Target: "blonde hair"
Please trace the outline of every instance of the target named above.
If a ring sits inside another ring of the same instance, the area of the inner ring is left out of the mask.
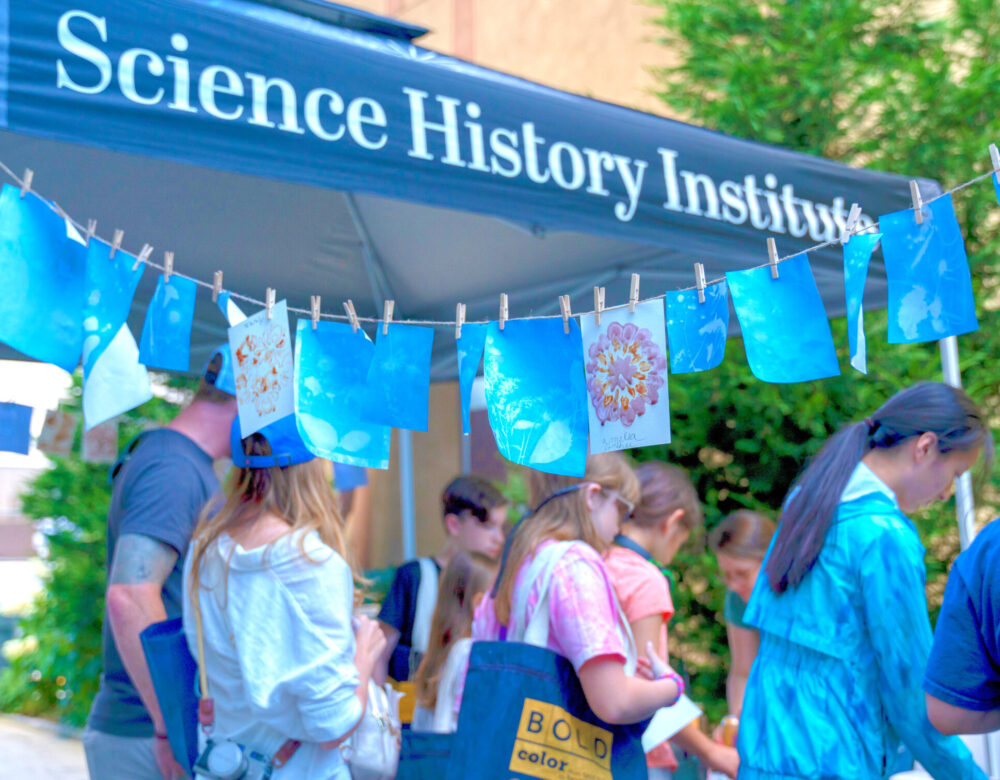
[[[498,570],[498,564],[486,556],[478,553],[458,552],[451,560],[442,575],[431,625],[429,644],[415,677],[416,700],[426,708],[433,710],[436,705],[441,672],[452,647],[458,640],[471,635],[475,596],[486,593],[492,586]]]
[[[685,510],[679,521],[691,532],[703,524],[703,510],[695,488],[685,470],[677,466],[659,461],[649,461],[639,465],[635,470],[641,489],[641,499],[637,504],[632,516],[626,520],[642,528],[654,527],[661,519],[680,509]]]
[[[321,541],[344,559],[355,574],[355,584],[360,582],[345,542],[344,527],[336,496],[323,461],[319,459],[282,467],[246,468],[234,467],[227,483],[223,505],[213,514],[217,503],[209,504],[203,511],[193,537],[195,543],[191,573],[191,587],[196,594],[200,585],[200,572],[206,551],[224,534],[245,527],[263,515],[274,515],[288,523],[290,533],[300,532],[299,544],[303,557],[310,560],[304,549],[306,534],[315,530]],[[249,455],[271,455],[271,449],[265,438],[257,433],[243,441],[244,452]]]
[[[567,493],[547,502],[536,511],[524,518],[513,532],[497,591],[494,607],[500,624],[509,624],[514,582],[522,565],[542,542],[549,540],[582,540],[601,553],[609,546],[598,535],[592,523],[585,501],[584,489]],[[598,484],[605,493],[615,491],[623,498],[633,503],[639,501],[640,491],[638,479],[623,455],[617,452],[594,454],[587,458],[583,480],[534,471],[527,472],[531,505],[536,508],[556,491],[576,485]]]
[[[722,553],[733,557],[759,561],[763,561],[776,528],[775,523],[763,514],[750,510],[738,510],[721,521],[713,530],[709,539],[709,545],[715,554]]]

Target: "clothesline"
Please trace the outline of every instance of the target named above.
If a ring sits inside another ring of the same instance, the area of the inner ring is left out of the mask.
[[[878,230],[878,221],[866,226],[856,225],[842,232],[841,237],[792,253],[744,270],[755,270],[764,268],[841,243],[853,236]],[[921,207],[926,206],[941,198],[962,190],[1000,172],[1000,166],[995,161],[993,168],[934,197],[920,203]],[[394,319],[395,323],[426,326],[454,327],[460,324],[486,324],[492,320],[464,320],[460,323],[455,320]],[[317,315],[322,319],[348,322],[353,321],[375,324],[383,322],[383,318],[375,317],[321,312]],[[49,208],[83,232],[88,232],[87,228],[65,212],[58,204],[39,195]],[[601,308],[601,313],[619,310],[634,304],[666,299],[666,293],[658,295]],[[231,298],[265,309],[267,302],[227,289]],[[171,269],[171,275],[186,279],[200,286],[214,291],[215,284]],[[561,313],[508,317],[507,321],[520,320],[561,319],[565,316]],[[0,168],[23,190],[25,182],[0,159]],[[140,257],[119,249],[137,260],[162,272],[167,271],[164,266],[147,257]],[[288,306],[288,311],[308,317],[314,316],[312,310]],[[725,281],[725,275],[704,282],[705,288]],[[688,291],[698,289],[697,285],[676,288],[676,292]],[[594,310],[574,313],[570,316],[594,314]],[[111,243],[94,232],[93,237]],[[30,189],[38,195],[38,190]]]

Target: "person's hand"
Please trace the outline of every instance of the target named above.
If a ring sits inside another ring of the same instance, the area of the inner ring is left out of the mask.
[[[716,743],[707,758],[708,768],[713,771],[720,772],[731,778],[736,778],[738,773],[740,760],[738,752],[735,748]]]
[[[355,665],[360,673],[366,676],[370,676],[375,665],[385,649],[387,641],[377,622],[365,616],[358,616],[357,621],[357,626],[355,631],[356,639]]]
[[[639,678],[651,681],[655,679],[651,664],[648,658],[644,657],[638,657],[636,660],[636,671],[635,676]]]
[[[652,680],[661,677],[674,671],[657,653],[653,645],[652,641],[647,641],[646,646],[646,651],[648,662],[653,674]]]
[[[156,764],[164,780],[176,780],[179,778],[184,778],[186,774],[184,768],[175,760],[168,740],[153,737],[153,753]]]

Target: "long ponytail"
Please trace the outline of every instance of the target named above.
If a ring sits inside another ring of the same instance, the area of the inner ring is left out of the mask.
[[[905,440],[926,432],[937,434],[939,452],[966,451],[981,447],[985,449],[987,464],[992,463],[991,437],[975,404],[962,390],[937,382],[922,382],[898,392],[870,417],[846,426],[829,439],[793,484],[780,516],[777,536],[765,569],[771,588],[779,593],[798,585],[816,562],[848,481],[862,458],[873,449],[895,447]]]

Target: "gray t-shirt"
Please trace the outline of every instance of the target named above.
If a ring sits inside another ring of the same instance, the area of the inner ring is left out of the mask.
[[[115,545],[122,534],[141,534],[162,542],[178,552],[178,559],[163,588],[162,595],[168,619],[180,616],[182,608],[184,556],[202,508],[219,489],[211,457],[185,435],[168,429],[159,429],[142,434],[115,478],[108,516],[107,550],[108,572],[112,570]],[[95,730],[114,735],[136,737],[153,735],[152,723],[117,651],[106,611],[103,628],[103,670],[99,690],[92,705],[88,725]]]

